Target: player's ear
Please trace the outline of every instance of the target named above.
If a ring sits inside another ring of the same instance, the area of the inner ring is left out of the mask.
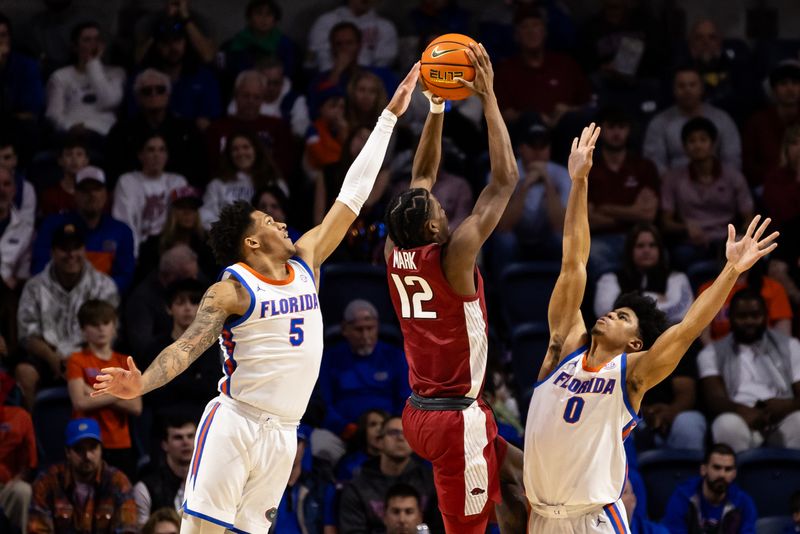
[[[437,236],[440,231],[440,227],[438,222],[433,218],[429,218],[425,224],[425,228],[428,233],[433,237]]]
[[[639,338],[635,338],[629,342],[628,347],[629,347],[627,353],[637,352],[641,351],[643,347],[643,341]]]
[[[260,247],[260,245],[259,241],[255,237],[249,236],[247,237],[246,237],[244,241],[246,246],[250,248],[255,249]]]

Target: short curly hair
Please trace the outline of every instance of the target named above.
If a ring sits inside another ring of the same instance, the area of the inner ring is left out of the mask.
[[[643,343],[642,351],[650,348],[657,339],[666,329],[668,325],[666,315],[663,311],[657,308],[655,300],[638,292],[629,292],[621,295],[617,298],[614,304],[614,309],[626,307],[631,309],[636,314],[639,327],[639,335]]]
[[[252,205],[244,201],[237,201],[226,206],[221,210],[219,218],[212,226],[209,235],[209,244],[219,265],[225,266],[234,264],[242,260],[242,242],[246,233],[252,224],[251,214],[256,210]]]

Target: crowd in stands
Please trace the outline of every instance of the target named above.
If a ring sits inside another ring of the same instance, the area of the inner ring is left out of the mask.
[[[644,396],[640,423],[628,442],[630,479],[622,495],[633,533],[752,532],[760,513],[745,488],[736,485],[737,455],[763,446],[800,450],[800,84],[800,45],[796,41],[727,39],[712,19],[704,19],[670,33],[644,2],[610,0],[593,4],[584,18],[572,15],[557,0],[499,0],[474,13],[452,0],[417,0],[399,17],[385,18],[372,0],[349,0],[304,22],[302,43],[290,38],[277,0],[249,0],[243,13],[229,13],[244,25],[217,43],[211,36],[215,25],[186,0],[164,0],[161,9],[125,18],[116,36],[68,0],[47,0],[30,20],[0,19],[0,532],[178,534],[184,482],[190,465],[197,421],[221,377],[219,347],[213,346],[179,377],[140,400],[89,396],[100,368],[126,365],[129,354],[143,370],[191,324],[203,293],[220,273],[205,237],[225,204],[244,199],[287,225],[293,240],[322,219],[402,75],[432,38],[446,32],[464,32],[483,42],[492,57],[498,102],[509,127],[520,172],[519,186],[481,258],[490,309],[490,358],[484,394],[495,410],[500,434],[521,447],[524,418],[533,385],[515,374],[513,343],[521,329],[542,326],[510,322],[500,295],[508,265],[523,261],[557,273],[566,201],[572,184],[565,166],[571,139],[591,119],[603,128],[589,179],[589,206],[592,243],[584,313],[588,323],[609,312],[619,294],[635,291],[652,297],[674,324],[723,266],[728,223],[743,230],[756,212],[767,215],[782,233],[777,251],[740,278],[726,305],[668,379]],[[414,456],[403,435],[401,413],[410,389],[399,329],[383,303],[368,299],[354,274],[346,302],[325,301],[323,271],[321,305],[340,306],[341,325],[328,321],[320,379],[298,434],[298,456],[280,508],[267,511],[277,533],[403,533],[424,522],[432,532],[443,532],[430,465]],[[429,102],[419,93],[398,124],[372,194],[329,264],[381,266],[386,232],[382,216],[390,196],[405,188]],[[447,102],[441,167],[434,191],[454,228],[468,215],[489,171],[485,130],[478,98]],[[681,483],[653,516],[635,455],[663,449],[692,450],[702,458],[697,477]],[[53,417],[52,398],[59,398],[73,419],[46,443],[36,417]],[[800,493],[781,503],[788,532],[800,532]],[[539,361],[545,353],[524,355],[524,366]]]

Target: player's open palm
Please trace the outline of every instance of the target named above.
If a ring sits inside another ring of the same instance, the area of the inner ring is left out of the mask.
[[[396,90],[386,109],[393,113],[396,117],[400,117],[407,109],[418,81],[420,70],[420,63],[416,62]]]
[[[578,178],[586,178],[592,166],[593,152],[600,133],[600,127],[595,125],[593,121],[589,126],[585,127],[582,132],[580,138],[574,138],[568,161],[568,168],[569,174],[573,179]]]
[[[493,92],[493,81],[494,77],[493,68],[488,53],[482,44],[471,42],[468,48],[463,49],[469,58],[475,70],[475,76],[472,82],[459,77],[453,79],[458,81],[471,89],[474,93],[480,97],[485,97]]]
[[[772,242],[780,235],[777,231],[762,239],[764,233],[772,219],[768,218],[759,225],[761,215],[756,215],[751,222],[744,236],[740,240],[736,241],[734,225],[728,224],[728,239],[726,245],[726,258],[734,267],[740,273],[750,269],[759,259],[773,251],[777,247],[777,243]]]
[[[97,397],[105,394],[109,394],[122,399],[132,399],[141,396],[143,392],[143,388],[142,373],[136,366],[132,357],[129,356],[127,362],[129,370],[116,367],[102,369],[101,374],[97,376],[92,396]]]

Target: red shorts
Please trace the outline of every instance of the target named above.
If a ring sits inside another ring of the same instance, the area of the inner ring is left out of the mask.
[[[404,435],[415,453],[432,463],[434,479],[440,508],[443,514],[469,518],[493,510],[493,504],[501,501],[499,473],[507,448],[507,443],[498,434],[493,412],[482,399],[463,411],[432,411],[420,410],[407,403],[402,416]]]

